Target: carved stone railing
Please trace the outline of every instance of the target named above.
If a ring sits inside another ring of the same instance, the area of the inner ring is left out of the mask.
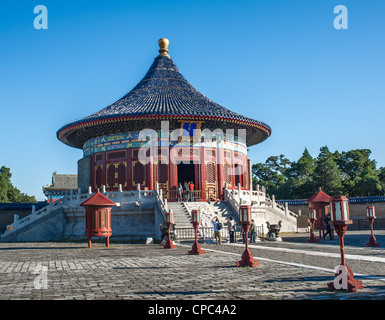
[[[60,199],[60,200],[53,202],[39,210],[35,210],[35,206],[32,206],[32,210],[31,214],[19,220],[17,215],[14,216],[14,221],[11,225],[10,224],[11,228],[7,228],[3,234],[1,235],[1,239],[2,238],[8,235],[12,232],[14,232],[30,224],[31,223],[48,215],[59,208],[63,207],[64,205],[67,201],[65,200]]]
[[[240,205],[248,205],[252,206],[252,210],[255,208],[269,208],[275,213],[284,217],[288,217],[288,219],[296,219],[298,215],[288,209],[288,205],[283,206],[275,202],[275,196],[273,195],[271,200],[265,193],[257,184],[257,190],[242,190],[239,184],[237,189],[234,188],[232,189],[225,187],[224,192],[224,199],[229,202],[232,207],[239,213]]]
[[[1,238],[8,236],[10,232],[14,232],[40,219],[49,215],[53,212],[61,208],[66,209],[80,207],[80,204],[84,202],[93,195],[90,187],[88,192],[82,194],[79,189],[77,193],[69,192],[61,198],[54,202],[51,202],[46,206],[37,211],[33,205],[31,214],[19,220],[16,214],[14,218],[14,222],[10,225],[12,228],[7,228],[3,234],[1,234]],[[118,191],[110,192],[109,190],[107,193],[104,185],[101,191],[102,194],[116,203],[119,208],[126,203],[134,203],[140,207],[140,201],[144,199],[148,200],[152,200],[157,202],[160,210],[158,212],[162,215],[159,217],[163,222],[165,218],[165,212],[167,212],[167,200],[162,200],[161,190],[141,190],[138,184],[136,190],[123,191],[120,184]]]
[[[154,189],[156,202],[157,203],[160,214],[160,218],[162,222],[162,224],[164,224],[166,220],[166,213],[167,213],[169,209],[167,203],[167,199],[163,199],[163,194],[162,189],[159,189],[158,184],[157,182],[156,184],[155,191]]]

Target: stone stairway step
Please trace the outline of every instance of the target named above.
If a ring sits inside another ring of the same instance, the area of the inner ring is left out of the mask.
[[[188,211],[185,208],[181,202],[168,202],[168,208],[173,210],[173,214],[174,222],[176,226],[176,228],[191,228],[192,226],[191,222],[191,218]]]

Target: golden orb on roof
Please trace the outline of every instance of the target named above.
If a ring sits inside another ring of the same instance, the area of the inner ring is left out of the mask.
[[[162,55],[168,55],[169,49],[168,51],[169,40],[165,38],[162,38],[158,40],[158,44],[160,48],[158,52]]]

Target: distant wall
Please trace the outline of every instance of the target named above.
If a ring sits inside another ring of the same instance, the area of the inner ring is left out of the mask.
[[[138,208],[132,203],[124,204],[123,207],[112,207],[111,214],[111,228],[112,230],[111,241],[116,240],[134,240],[145,239],[149,237],[156,239],[160,237],[158,232],[160,222],[157,220],[156,207],[154,202],[147,203],[142,203]],[[85,240],[85,211],[84,207],[83,207],[65,209],[66,224],[62,239],[63,240]]]
[[[377,219],[374,220],[374,229],[385,229],[385,202],[377,202],[355,203],[349,203],[350,216],[353,221],[353,225],[349,226],[348,229],[369,229],[370,225],[366,217],[366,207],[369,205],[374,205]],[[289,205],[289,210],[297,214],[300,209],[302,215],[307,215],[309,211],[309,205]]]
[[[16,229],[11,232],[11,240],[8,234],[0,240],[4,242],[12,241],[16,242],[45,241],[62,241],[69,240],[71,241],[86,240],[85,233],[85,208],[81,206],[74,206],[69,205],[59,207],[55,210],[47,215],[33,221],[20,229]],[[156,201],[153,197],[143,197],[140,202],[133,202],[121,203],[119,207],[112,207],[111,218],[112,235],[110,240],[137,241],[143,242],[147,238],[160,239],[160,234],[159,223],[165,224],[161,219],[162,214],[159,210]],[[13,213],[12,215],[12,220],[5,223],[7,225],[13,223]],[[31,211],[26,211],[25,215],[31,214]],[[93,240],[98,239],[94,236]]]
[[[28,215],[31,214],[31,210],[1,210],[0,213],[0,233],[4,233],[5,229],[6,231],[6,226],[12,224],[14,221],[14,214],[17,214],[21,220],[21,218],[23,218]]]
[[[14,214],[18,214],[20,220],[21,219],[28,215],[32,213],[32,206],[35,205],[37,211],[48,204],[44,202],[39,202],[37,203],[0,203],[0,233],[4,233],[6,226],[12,224],[14,221]]]
[[[15,242],[26,242],[55,241],[62,240],[64,232],[66,223],[66,219],[65,214],[63,208],[59,208],[50,214],[42,218],[37,221],[30,224],[21,229],[17,230],[11,232],[11,240],[9,235],[1,239],[4,242],[12,241]]]

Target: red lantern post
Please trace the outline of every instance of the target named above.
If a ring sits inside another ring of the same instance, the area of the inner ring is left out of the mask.
[[[315,243],[320,241],[316,238],[314,231],[314,227],[316,219],[316,209],[315,211],[314,209],[309,211],[309,217],[311,226],[310,233],[310,237],[307,242],[310,242]]]
[[[341,265],[336,270],[340,273],[335,273],[335,280],[327,284],[329,291],[340,290],[346,290],[350,292],[356,292],[357,289],[363,289],[362,281],[354,279],[354,275],[350,268],[346,264],[345,260],[344,245],[344,236],[346,232],[348,224],[352,224],[352,220],[350,220],[348,198],[344,196],[338,196],[330,198],[331,219],[340,240]]]
[[[367,206],[366,210],[368,219],[371,227],[371,235],[369,239],[369,242],[365,245],[368,247],[376,247],[380,245],[377,241],[376,243],[376,238],[374,237],[373,230],[373,224],[375,217],[376,219],[375,212],[375,207],[373,206]]]
[[[306,200],[307,203],[309,203],[309,211],[310,213],[313,209],[316,210],[316,220],[314,225],[314,229],[318,229],[319,231],[319,238],[321,238],[321,230],[324,231],[325,227],[324,221],[323,220],[328,213],[330,209],[329,204],[330,196],[323,192],[321,188],[319,188],[318,192]]]
[[[166,224],[168,228],[168,238],[164,246],[162,247],[165,249],[173,249],[177,247],[172,243],[170,232],[171,226],[174,223],[173,218],[173,214],[171,209],[170,211],[166,213],[165,220],[166,218]]]
[[[192,247],[192,251],[191,249],[188,253],[190,255],[198,255],[205,254],[205,251],[201,249],[200,245],[199,245],[197,237],[197,233],[198,227],[200,223],[200,210],[192,210],[192,221],[195,231],[195,241]]]
[[[259,265],[258,261],[253,259],[253,254],[249,251],[248,246],[248,232],[250,227],[251,221],[251,216],[250,218],[251,210],[251,206],[246,205],[242,205],[241,207],[240,205],[240,221],[242,225],[245,234],[245,238],[246,248],[242,255],[242,259],[241,260],[237,262],[237,267],[252,267],[259,266]]]
[[[103,195],[98,191],[97,193],[87,200],[80,205],[85,206],[86,212],[86,227],[85,234],[88,239],[88,248],[91,248],[91,237],[105,237],[106,247],[109,248],[109,238],[112,234],[111,223],[111,207],[117,204]]]

